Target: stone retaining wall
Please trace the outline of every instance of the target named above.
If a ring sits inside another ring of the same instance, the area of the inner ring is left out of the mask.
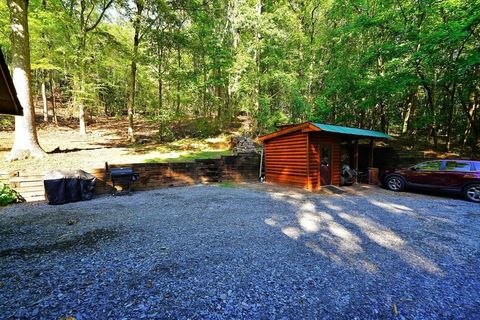
[[[134,171],[139,174],[139,179],[132,184],[132,190],[145,190],[158,188],[191,185],[199,183],[206,183],[228,181],[238,182],[247,181],[257,181],[260,158],[259,154],[241,154],[233,156],[223,156],[218,159],[200,159],[192,162],[174,163],[142,163],[120,164],[109,164],[109,168],[128,167],[132,167]],[[8,172],[0,172],[0,181],[4,182],[17,191],[28,201],[33,201],[44,200],[43,175],[38,173]],[[96,189],[97,194],[108,193],[112,191],[112,184],[106,175],[105,168],[95,168],[93,169],[82,169],[92,174],[97,178]],[[119,187],[122,188],[127,184],[120,182]]]
[[[110,168],[131,167],[139,175],[139,179],[132,184],[133,190],[145,190],[166,187],[182,186],[191,185],[199,183],[206,183],[228,181],[240,182],[245,181],[254,181],[258,180],[258,172],[260,159],[258,154],[242,154],[234,156],[223,156],[219,159],[200,159],[193,162],[173,163],[138,163],[115,165],[117,164],[109,164]],[[111,181],[107,180],[105,174],[105,168],[89,170],[89,172],[97,177],[97,193],[111,192]]]

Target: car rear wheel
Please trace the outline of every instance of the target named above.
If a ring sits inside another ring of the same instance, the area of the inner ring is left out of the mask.
[[[406,185],[404,180],[402,177],[395,175],[387,177],[387,178],[385,182],[387,188],[392,191],[402,191],[405,189],[405,185]]]
[[[464,195],[467,200],[474,202],[480,203],[480,183],[478,184],[472,184],[465,187],[464,191]]]

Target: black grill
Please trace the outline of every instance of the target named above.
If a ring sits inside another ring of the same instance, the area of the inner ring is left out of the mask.
[[[110,175],[112,178],[125,177],[132,177],[134,173],[132,168],[114,168],[110,169]]]
[[[113,168],[109,168],[108,163],[105,163],[105,167],[107,178],[109,178],[112,182],[113,191],[113,195],[117,195],[120,194],[116,191],[115,184],[118,183],[125,183],[127,186],[126,190],[123,190],[122,193],[129,193],[131,190],[131,182],[138,180],[138,173],[134,172],[133,168],[129,167]]]

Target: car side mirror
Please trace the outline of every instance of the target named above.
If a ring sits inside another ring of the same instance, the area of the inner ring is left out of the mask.
[[[417,171],[416,167],[411,167],[410,170],[413,171]]]

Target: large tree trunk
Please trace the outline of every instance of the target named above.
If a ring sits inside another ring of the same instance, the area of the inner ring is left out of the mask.
[[[411,114],[412,112],[412,107],[414,103],[415,96],[415,92],[408,97],[408,99],[404,108],[403,115],[402,129],[401,131],[402,135],[406,134],[408,132]]]
[[[158,109],[156,113],[158,117],[159,127],[159,136],[160,140],[163,140],[164,130],[164,124],[165,120],[163,116],[164,115],[163,108],[163,89],[162,70],[163,50],[163,46],[159,53],[158,51]]]
[[[161,71],[162,68],[161,63],[159,63],[158,68],[159,72],[158,79],[158,109],[156,114],[161,115],[159,114],[163,114],[163,81]]]
[[[42,75],[41,92],[42,97],[43,113],[43,118],[44,122],[48,122],[48,107],[46,93],[46,81],[45,72],[47,71],[42,71]]]
[[[157,44],[157,57],[158,87],[158,107],[157,114],[163,114],[163,57],[164,53],[163,40],[162,42],[158,41]],[[158,28],[157,31],[158,33]]]
[[[6,156],[6,160],[10,161],[18,159],[33,157],[38,158],[45,156],[45,153],[39,145],[37,135],[35,121],[35,111],[33,105],[33,98],[31,92],[31,80],[30,57],[29,39],[28,22],[28,0],[8,0],[8,5],[10,13],[10,22],[12,34],[12,52],[13,82],[17,91],[17,95],[24,110],[24,116],[15,116],[15,130],[14,143],[11,152]]]
[[[463,108],[467,119],[467,126],[465,135],[471,130],[472,138],[471,151],[472,157],[475,157],[479,151],[480,141],[480,117],[475,116],[479,108],[479,104],[477,92],[473,91],[469,96],[468,103],[462,103]],[[466,135],[464,140],[464,144],[466,144],[468,137]]]
[[[256,0],[256,18],[255,37],[254,54],[253,58],[255,63],[256,77],[254,86],[253,91],[254,89],[253,96],[253,101],[252,101],[254,108],[255,113],[259,112],[260,108],[260,83],[261,71],[260,66],[261,58],[260,47],[261,35],[260,31],[262,8],[262,0]],[[255,126],[257,131],[262,131],[257,121]],[[244,128],[245,131],[251,131],[252,128]],[[252,121],[248,121],[245,123],[249,123]]]
[[[382,97],[379,97],[380,101],[378,104],[378,109],[380,117],[380,129],[383,133],[387,131],[387,126],[386,107]],[[383,57],[384,56],[380,55],[377,58],[377,69],[378,75],[382,78],[386,77],[385,76],[385,69],[383,63]]]
[[[384,103],[383,101],[379,103],[380,122],[380,130],[383,132],[387,132],[387,125],[386,108]]]
[[[92,15],[93,10],[100,5],[100,2],[83,0],[80,0],[78,4],[79,12],[79,27],[77,53],[77,62],[80,63],[80,70],[79,77],[74,77],[73,80],[74,93],[73,98],[74,103],[78,106],[79,112],[79,127],[81,136],[86,134],[85,105],[83,96],[86,88],[85,84],[87,68],[85,59],[85,53],[87,37],[88,33],[96,29],[103,18],[107,9],[111,6],[114,0],[106,0],[101,2],[100,10],[98,15]],[[76,3],[77,2],[71,1],[70,15],[73,15],[74,10],[73,8]]]
[[[315,49],[314,51],[314,45],[316,26],[317,19],[315,16],[317,11],[320,6],[320,3],[316,3],[310,12],[310,26],[308,31],[309,37],[309,62],[308,71],[307,94],[307,100],[309,104],[313,103],[313,93],[314,71],[314,64],[317,59],[317,54]]]
[[[83,100],[80,100],[78,105],[79,109],[79,133],[82,135],[86,135],[86,129],[85,112],[85,108]]]
[[[136,73],[136,69],[137,69],[135,60],[132,60],[131,65],[130,79],[129,88],[127,108],[128,118],[128,140],[131,142],[135,142],[134,127],[134,105],[135,101]]]
[[[232,41],[232,53],[233,59],[237,59],[238,47],[240,36],[238,25],[238,0],[233,0],[231,8],[229,10],[228,18],[230,22],[230,29]],[[233,109],[235,108],[237,102],[236,99],[241,73],[235,68],[231,71],[231,74],[228,80],[228,91],[227,106],[228,118],[230,122],[234,113]]]
[[[207,69],[206,65],[205,52],[203,48],[202,49],[202,72],[203,76],[202,91],[202,106],[203,114],[204,118],[209,116],[209,112],[207,102],[207,89],[208,91],[207,82]]]
[[[438,150],[438,137],[437,126],[435,110],[435,104],[433,94],[433,90],[429,86],[424,84],[423,86],[427,96],[427,100],[428,110],[430,114],[431,119],[430,128],[430,135],[433,139],[434,148],[434,152]]]
[[[177,77],[176,86],[176,109],[175,114],[177,117],[180,113],[181,104],[180,95],[180,77]],[[180,44],[178,44],[177,47],[177,62],[178,70],[181,70],[181,53]]]
[[[134,42],[132,58],[131,62],[130,79],[129,87],[127,108],[128,116],[128,140],[131,142],[135,142],[134,127],[134,111],[135,99],[136,83],[137,61],[138,50],[140,39],[139,40],[140,28],[140,21],[143,9],[143,4],[141,0],[136,0],[135,2],[137,9],[137,11],[133,19],[134,29]]]
[[[51,97],[52,113],[53,121],[55,124],[59,124],[58,123],[56,112],[56,108],[55,89],[55,83],[53,79],[53,70],[50,70],[49,75],[49,81],[51,93]]]
[[[86,67],[85,62],[82,60],[80,63],[80,79],[77,79],[78,83],[76,86],[74,82],[74,87],[78,87],[75,91],[79,92],[80,96],[75,99],[78,103],[79,115],[79,133],[82,135],[86,135],[86,131],[85,110],[84,100],[81,95],[84,94],[85,88],[84,83],[85,79]],[[81,48],[82,56],[85,51],[86,41],[86,32],[81,38]]]
[[[446,88],[445,87],[447,102],[447,111],[448,115],[447,122],[447,133],[446,142],[445,146],[446,152],[449,152],[451,148],[452,133],[454,110],[455,106],[455,102],[456,84],[453,84],[452,89]]]

